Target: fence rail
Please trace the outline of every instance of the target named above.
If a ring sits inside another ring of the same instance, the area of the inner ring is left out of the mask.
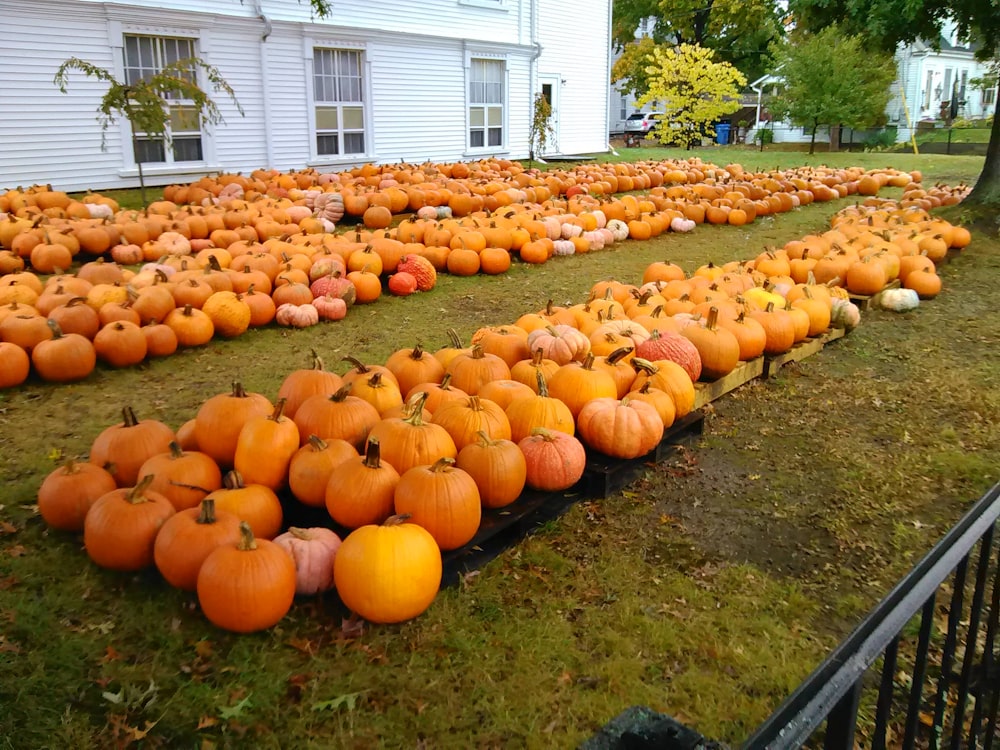
[[[742,745],[742,750],[781,750],[821,746],[827,750],[852,750],[858,746],[880,750],[887,748],[984,748],[1000,747],[997,718],[1000,705],[1000,656],[997,630],[1000,626],[1000,553],[994,539],[1000,510],[1000,486],[992,487],[892,590],[810,676],[787,699]],[[719,746],[665,716],[635,713],[630,719],[624,714],[583,747],[620,750],[702,748]]]

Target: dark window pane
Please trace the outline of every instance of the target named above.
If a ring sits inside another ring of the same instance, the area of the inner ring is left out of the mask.
[[[165,151],[163,142],[159,140],[140,138],[135,141],[135,158],[138,163],[161,163],[165,161]]]
[[[201,137],[196,138],[174,138],[172,142],[174,161],[203,161]]]
[[[338,143],[338,137],[335,133],[331,135],[317,135],[317,153],[323,155],[334,155],[339,154]]]
[[[483,130],[472,130],[470,133],[470,146],[474,148],[479,147],[483,147],[485,144],[484,138],[485,134]]]
[[[360,154],[364,153],[364,133],[344,133],[344,142],[345,144],[344,153],[349,154]]]
[[[502,145],[502,129],[498,128],[489,128],[489,146],[498,146]]]

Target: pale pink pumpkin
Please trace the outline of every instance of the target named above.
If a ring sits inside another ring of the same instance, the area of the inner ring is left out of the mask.
[[[296,593],[302,595],[312,595],[334,589],[334,559],[342,541],[339,536],[329,529],[321,527],[305,528],[291,527],[288,531],[274,538],[273,542],[286,551],[294,562],[296,571]]]

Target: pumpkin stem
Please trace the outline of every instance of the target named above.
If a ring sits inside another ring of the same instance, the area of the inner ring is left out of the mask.
[[[64,334],[60,327],[56,321],[51,319],[47,319],[47,325],[51,330],[53,334],[53,339],[57,339],[61,338]]]
[[[487,433],[483,430],[478,430],[476,433],[479,439],[481,446],[486,447],[494,445],[499,441],[495,440]]]
[[[414,346],[409,355],[410,358],[416,361],[419,361],[423,359],[424,351],[420,343],[418,342]]]
[[[452,377],[452,373],[449,372],[445,374],[439,386],[443,390],[449,390]]]
[[[312,370],[324,370],[324,364],[322,358],[318,354],[315,349],[311,349],[312,365]]]
[[[244,521],[240,521],[240,530],[241,538],[237,548],[241,551],[252,551],[257,549],[257,545],[251,528],[248,522]]]
[[[233,381],[232,386],[232,391],[231,396],[237,398],[246,398],[248,397],[247,393],[244,388],[244,387],[240,381]]]
[[[534,427],[531,432],[531,436],[538,436],[549,442],[551,442],[556,439],[553,431],[543,427]]]
[[[382,526],[394,526],[403,524],[411,518],[411,514],[398,514],[389,517],[383,522]]]
[[[122,410],[124,421],[123,427],[133,427],[138,425],[138,420],[131,406],[125,406]]]
[[[336,402],[343,402],[347,397],[353,385],[352,381],[348,381],[341,386],[330,398],[331,401]]]
[[[141,479],[135,486],[128,490],[125,497],[126,501],[132,504],[137,504],[150,501],[144,494],[154,479],[154,474],[148,474]]]
[[[313,535],[306,529],[298,527],[289,527],[288,532],[298,539],[307,541],[312,539]]]
[[[707,320],[705,326],[709,330],[715,330],[718,318],[719,312],[718,308],[714,306],[710,307],[710,308]]]
[[[269,417],[270,420],[277,422],[281,420],[283,410],[287,401],[287,398],[283,397],[278,399],[272,413]]]
[[[647,380],[639,389],[638,392],[642,394],[647,394],[651,386],[651,381]]]
[[[535,368],[540,367],[544,358],[543,354],[543,350],[540,346],[533,351],[531,363]]]
[[[430,467],[430,471],[435,473],[440,472],[446,468],[455,465],[455,459],[448,457],[441,457]]]
[[[215,508],[215,500],[212,498],[205,498],[200,505],[200,511],[195,523],[202,524],[211,524],[216,523]]]
[[[451,342],[452,347],[458,349],[464,348],[461,339],[458,334],[453,328],[447,329],[447,333]]]
[[[542,369],[536,369],[536,380],[539,396],[545,398],[549,397],[547,386],[547,383],[541,370]]]
[[[347,361],[353,365],[355,370],[360,374],[365,374],[369,372],[369,367],[355,357],[349,355],[342,358],[342,361]]]
[[[773,301],[769,301],[764,311],[769,313],[774,311],[775,307],[775,306]]]
[[[374,388],[379,388],[384,387],[381,381],[382,377],[382,372],[374,372],[367,380],[369,387]]]
[[[307,441],[313,450],[317,452],[325,450],[328,446],[328,444],[315,434],[310,434]]]
[[[482,359],[485,357],[485,353],[483,350],[481,345],[477,343],[472,346],[470,355],[472,359]]]
[[[172,459],[178,459],[184,457],[184,452],[182,448],[178,442],[172,440],[169,444],[169,448]]]
[[[595,358],[592,351],[587,353],[587,354],[581,365],[584,370],[592,370]]]
[[[637,373],[644,373],[648,375],[653,375],[658,372],[658,368],[651,362],[645,359],[636,357],[632,361],[633,370],[634,368]]]
[[[226,489],[240,489],[244,488],[244,484],[242,474],[235,469],[228,472],[223,479],[223,484]]]
[[[621,347],[615,350],[605,357],[606,364],[615,365],[626,357],[630,353],[634,351],[634,347],[626,346],[625,347]]]
[[[381,468],[380,457],[380,444],[378,438],[373,437],[369,437],[366,444],[365,458],[363,463],[367,468],[377,469]]]
[[[425,403],[429,395],[427,391],[422,391],[410,402],[412,410],[410,414],[402,420],[410,425],[417,427],[422,425],[422,414]]]

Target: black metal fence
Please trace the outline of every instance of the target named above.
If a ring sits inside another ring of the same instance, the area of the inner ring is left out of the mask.
[[[1000,702],[1000,654],[997,630],[1000,625],[1000,546],[994,540],[1000,509],[1000,487],[998,483],[971,509],[801,685],[742,745],[743,750],[779,750],[821,746],[827,750],[943,748],[1000,748],[997,719]],[[592,748],[680,750],[719,746],[667,717],[632,709],[632,717],[623,714],[583,747]]]

